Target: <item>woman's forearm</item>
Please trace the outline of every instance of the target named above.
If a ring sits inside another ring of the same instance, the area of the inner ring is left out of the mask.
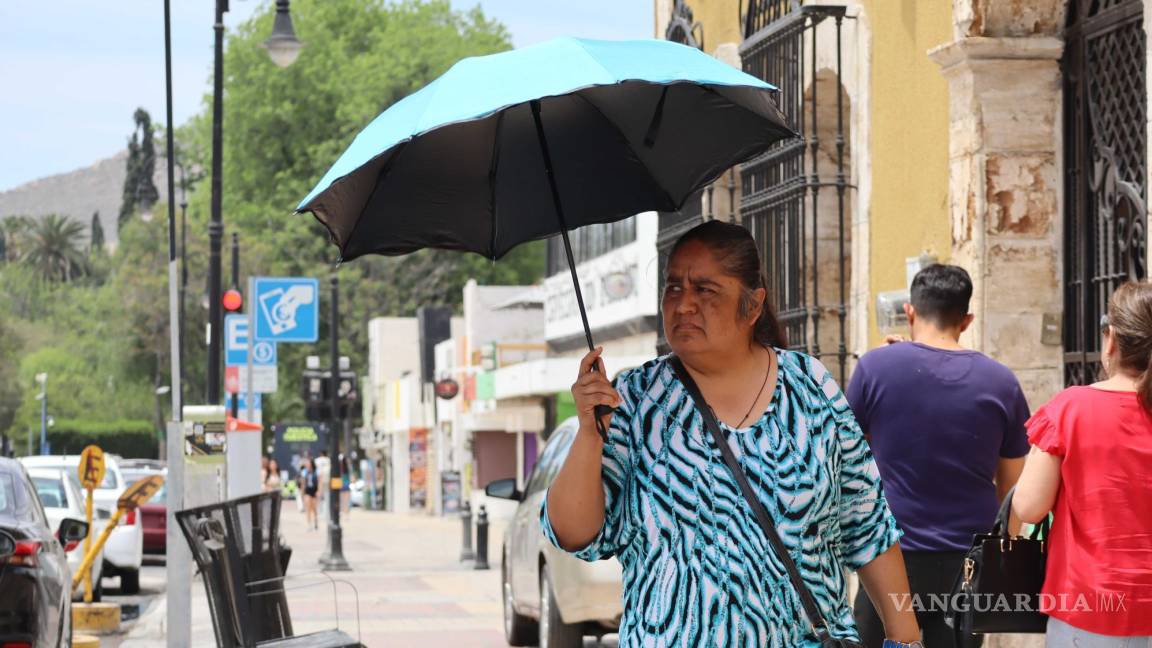
[[[898,544],[893,544],[889,549],[857,571],[860,582],[868,595],[882,620],[887,637],[897,641],[908,642],[920,639],[920,630],[909,595],[910,590],[903,558]]]
[[[605,500],[601,474],[603,443],[596,430],[586,430],[582,427],[577,433],[563,466],[548,491],[548,517],[553,531],[561,547],[572,552],[584,548],[593,540],[603,527],[605,515]]]

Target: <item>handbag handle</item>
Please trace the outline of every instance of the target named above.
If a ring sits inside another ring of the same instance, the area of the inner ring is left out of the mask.
[[[756,495],[722,432],[714,415],[695,382],[678,357],[671,356],[669,361],[680,381],[687,390],[720,452],[725,463],[739,486],[746,501],[751,508],[766,538],[785,569],[809,621],[822,644],[832,639],[827,623],[808,587],[803,581],[799,571],[775,529],[775,525],[765,508]]]
[[[995,535],[1005,539],[1010,537],[1008,527],[1012,501],[1016,486],[1013,486],[1005,496],[991,530],[991,535]],[[1030,539],[1034,540],[1038,540],[1041,533],[1047,538],[1050,525],[1050,516],[1045,516],[1041,523],[1034,526]]]

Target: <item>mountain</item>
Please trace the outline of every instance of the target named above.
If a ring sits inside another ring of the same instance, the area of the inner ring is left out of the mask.
[[[34,180],[6,191],[0,191],[0,220],[12,215],[27,215],[38,217],[53,213],[62,214],[83,224],[87,233],[94,212],[99,212],[106,242],[113,245],[118,241],[118,219],[126,173],[127,149],[111,157],[99,161],[87,167]],[[154,181],[160,195],[160,204],[167,200],[166,159],[160,155],[157,160]]]

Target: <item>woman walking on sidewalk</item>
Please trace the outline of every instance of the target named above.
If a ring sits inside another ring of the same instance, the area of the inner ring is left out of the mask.
[[[625,372],[610,385],[598,349],[584,356],[573,392],[579,416],[579,432],[541,510],[544,532],[554,544],[588,561],[617,556],[624,568],[624,614],[620,627],[620,646],[781,646],[803,648],[822,645],[814,626],[837,638],[857,640],[843,567],[855,569],[881,615],[891,646],[918,643],[919,631],[912,609],[898,610],[894,601],[908,596],[908,584],[897,541],[900,535],[880,488],[878,471],[845,399],[825,367],[812,357],[789,351],[769,302],[756,244],[746,228],[712,220],[686,233],[675,245],[667,266],[662,308],[666,338],[675,353]],[[608,442],[598,434],[594,409],[598,404],[616,408],[603,418]],[[697,384],[699,399],[688,392]],[[774,551],[783,544],[786,557]]]
[[[314,529],[318,528],[317,509],[317,495],[319,484],[315,460],[309,457],[306,461],[301,471],[301,478],[305,508],[306,520],[306,524],[309,528]]]
[[[1112,294],[1106,316],[1102,320],[1102,364],[1108,378],[1092,385],[1067,388],[1036,412],[1027,425],[1032,448],[1012,500],[1013,509],[1023,522],[1036,523],[1054,512],[1043,594],[1056,605],[1048,610],[1047,647],[1086,646],[1097,648],[1152,648],[1152,365],[1152,283],[1125,283]]]

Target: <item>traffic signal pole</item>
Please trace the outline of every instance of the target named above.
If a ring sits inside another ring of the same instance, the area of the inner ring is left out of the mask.
[[[342,530],[340,526],[340,512],[342,481],[342,464],[340,457],[341,416],[340,411],[340,373],[338,331],[338,277],[334,271],[331,277],[331,311],[329,328],[331,361],[330,394],[331,408],[329,430],[329,450],[330,464],[329,503],[330,511],[328,545],[319,561],[324,571],[347,571],[351,569],[342,552]]]
[[[232,268],[232,288],[238,290],[239,288],[239,252],[238,233],[232,232],[232,256],[231,260]],[[251,354],[252,340],[254,333],[252,327],[251,317],[249,317],[249,335],[248,333],[249,346],[248,375],[249,389],[251,385]],[[231,415],[233,419],[238,419],[239,405],[239,392],[232,394],[231,405]],[[252,312],[251,306],[248,311]]]

